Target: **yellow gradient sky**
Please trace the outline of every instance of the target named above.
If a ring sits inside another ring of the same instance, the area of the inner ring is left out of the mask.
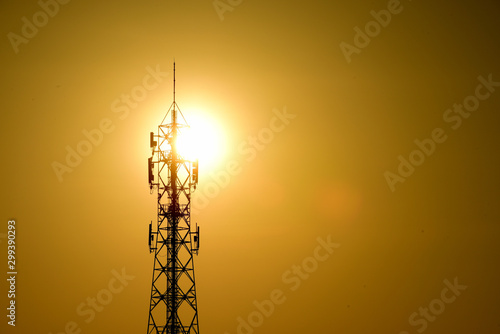
[[[500,131],[500,7],[496,1],[304,1],[220,0],[190,1],[4,1],[0,4],[1,66],[0,132],[2,149],[0,245],[2,262],[7,262],[7,220],[17,220],[17,327],[7,326],[7,283],[1,282],[1,333],[143,333],[147,326],[153,259],[147,247],[148,223],[156,217],[156,197],[148,192],[146,161],[150,155],[149,132],[156,130],[172,101],[172,61],[176,61],[177,103],[192,125],[208,122],[221,142],[218,156],[213,163],[200,164],[200,183],[196,192],[193,219],[201,227],[201,250],[195,259],[200,332],[213,334],[330,333],[499,333],[500,217]],[[282,294],[271,310],[258,311],[262,301],[270,299],[273,292]],[[88,300],[109,295],[113,297],[93,310]],[[83,152],[83,156],[68,158],[68,149]],[[129,279],[115,279],[123,270]]]

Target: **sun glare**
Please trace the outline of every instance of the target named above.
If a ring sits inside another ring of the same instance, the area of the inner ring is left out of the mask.
[[[226,147],[225,146],[224,133],[216,122],[200,113],[188,113],[190,116],[188,120],[190,127],[187,133],[188,143],[188,152],[198,159],[200,164],[200,171],[211,168],[220,163],[224,156]]]
[[[198,159],[200,167],[200,172],[205,172],[220,163],[225,154],[225,142],[223,132],[216,122],[198,111],[187,110],[183,112],[190,127],[184,127],[180,128],[176,146],[180,154],[185,158],[192,161]],[[163,144],[161,149],[166,149]]]

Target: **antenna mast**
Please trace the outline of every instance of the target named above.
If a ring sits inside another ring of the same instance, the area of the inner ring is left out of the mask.
[[[174,59],[173,68],[173,102],[175,106],[175,61]]]
[[[199,334],[198,317],[193,256],[198,254],[199,246],[199,227],[191,228],[191,194],[195,189],[198,182],[198,162],[187,160],[176,146],[178,137],[188,125],[177,122],[177,114],[175,98],[175,61],[174,63],[174,73],[173,102],[168,112],[172,112],[171,123],[163,123],[167,118],[159,125],[157,135],[151,132],[150,137],[152,152],[152,157],[148,161],[150,189],[157,188],[157,218],[156,231],[150,224],[148,240],[150,251],[155,253],[151,292],[149,316],[147,334],[154,334],[164,333],[173,334]]]

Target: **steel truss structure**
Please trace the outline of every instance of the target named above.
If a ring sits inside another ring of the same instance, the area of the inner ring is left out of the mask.
[[[150,192],[157,188],[157,223],[154,229],[150,223],[149,234],[149,242],[150,252],[155,254],[154,261],[150,302],[149,318],[147,333],[191,334],[199,332],[194,263],[193,256],[198,254],[199,246],[199,228],[191,226],[191,194],[196,188],[198,180],[198,162],[188,160],[178,149],[177,144],[184,131],[189,127],[175,101],[175,62],[174,65],[174,97],[173,102],[158,128],[157,134],[150,133],[150,145],[152,149],[152,156],[148,161]]]

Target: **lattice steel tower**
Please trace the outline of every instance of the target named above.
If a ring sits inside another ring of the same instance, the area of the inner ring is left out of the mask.
[[[148,327],[147,333],[167,333],[171,334],[190,333],[199,333],[198,317],[193,256],[198,254],[199,246],[199,228],[191,225],[190,211],[191,207],[191,194],[196,188],[198,181],[198,160],[189,160],[179,148],[178,144],[189,127],[185,119],[175,101],[175,61],[174,63],[173,102],[158,128],[157,134],[150,132],[150,146],[152,150],[152,157],[148,159],[149,183],[151,193],[157,188],[157,219],[156,230],[150,223],[149,230],[149,242],[150,252],[155,254],[152,281]]]

